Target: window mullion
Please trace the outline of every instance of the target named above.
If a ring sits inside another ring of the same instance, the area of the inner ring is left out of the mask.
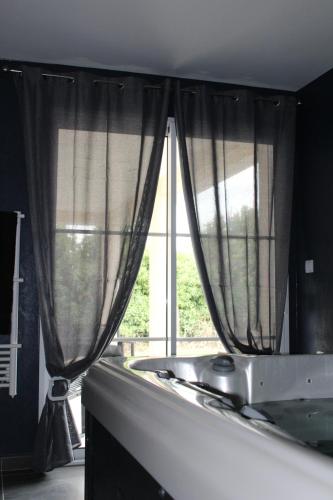
[[[169,273],[170,284],[169,288],[170,292],[169,296],[170,312],[169,316],[170,320],[169,324],[170,332],[169,338],[171,339],[170,354],[175,356],[177,353],[177,266],[176,231],[176,209],[177,187],[177,175],[176,164],[177,158],[175,125],[173,119],[169,119],[169,142],[170,152],[169,156],[170,160],[170,239],[170,275]]]

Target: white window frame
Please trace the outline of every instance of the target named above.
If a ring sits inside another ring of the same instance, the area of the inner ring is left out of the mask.
[[[130,352],[131,356],[135,356],[135,344],[142,342],[160,342],[165,338],[165,352],[166,356],[177,356],[177,346],[179,342],[195,342],[220,341],[217,335],[209,337],[183,337],[177,336],[177,241],[177,237],[184,237],[191,238],[190,233],[177,233],[177,163],[178,159],[176,130],[174,118],[168,117],[166,139],[168,169],[167,192],[167,223],[166,225],[167,233],[162,233],[149,232],[147,236],[165,236],[167,240],[167,257],[166,270],[167,274],[166,309],[166,333],[165,337],[128,337],[122,336],[117,333],[112,342],[117,344],[124,353],[124,345],[130,345]],[[223,350],[222,342],[220,350]]]
[[[206,341],[219,341],[218,337],[177,337],[177,330],[177,237],[191,237],[189,233],[177,233],[177,142],[175,122],[174,118],[170,117],[168,119],[166,136],[167,142],[168,179],[167,214],[167,234],[163,233],[149,233],[149,236],[166,236],[167,240],[167,262],[168,284],[166,296],[166,300],[167,328],[165,340],[165,351],[166,355],[177,356],[177,342]],[[280,353],[287,354],[290,352],[289,341],[289,285],[287,288]],[[112,341],[118,344],[123,352],[123,346],[129,343],[131,356],[135,356],[135,344],[147,341],[162,341],[163,337],[122,337],[117,334]]]

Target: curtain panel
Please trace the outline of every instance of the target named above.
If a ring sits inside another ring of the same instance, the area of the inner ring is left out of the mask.
[[[253,90],[237,90],[217,92],[211,84],[205,84],[187,88],[179,82],[175,94],[176,127],[179,143],[183,181],[192,238],[200,275],[213,322],[218,333],[226,348],[232,352],[267,354],[279,351],[282,329],[287,286],[294,155],[294,135],[296,102],[294,97],[283,95],[261,95]]]
[[[100,356],[116,332],[123,316],[139,269],[153,208],[165,135],[168,112],[169,79],[153,82],[145,77],[103,78],[89,72],[70,71],[63,75],[43,75],[43,68],[22,66],[22,78],[16,77],[22,108],[28,184],[41,320],[47,369],[53,380],[54,387],[47,397],[39,424],[34,455],[34,469],[44,472],[73,460],[72,447],[79,444],[69,406],[65,396],[68,383],[84,372]]]

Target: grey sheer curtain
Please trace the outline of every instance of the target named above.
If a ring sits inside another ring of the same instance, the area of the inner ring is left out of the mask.
[[[59,377],[46,401],[39,424],[36,442],[34,468],[40,471],[47,471],[73,460],[72,447],[79,444],[67,399],[52,401],[53,396],[64,396],[68,383],[82,373],[99,357],[114,335],[124,314],[140,264],[151,217],[158,178],[167,120],[169,81],[165,80],[157,85],[144,78],[104,78],[86,72],[72,71],[58,77],[43,75],[43,69],[36,67],[22,67],[22,78],[16,77],[22,103],[27,172],[41,319],[47,369],[51,377]]]
[[[287,285],[294,154],[294,131],[296,103],[294,97],[282,95],[258,95],[255,91],[239,90],[217,92],[209,83],[187,89],[178,84],[175,97],[177,134],[179,141],[183,180],[192,237],[201,279],[214,325],[223,343],[229,351],[234,352],[269,354],[279,350],[282,330]]]

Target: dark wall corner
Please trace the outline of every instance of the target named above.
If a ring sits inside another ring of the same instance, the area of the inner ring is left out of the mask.
[[[297,123],[295,193],[292,236],[291,281],[292,308],[291,335],[291,352],[300,353],[333,352],[333,232],[332,228],[333,196],[333,69],[299,91],[298,96],[302,102],[298,112]],[[305,273],[305,260],[313,260],[314,273]]]
[[[11,75],[1,74],[0,79],[0,177],[0,211],[7,211],[19,210],[26,215],[22,223],[20,271],[24,282],[20,286],[19,321],[19,342],[23,344],[18,355],[18,395],[12,399],[5,388],[0,390],[0,456],[18,456],[31,454],[38,420],[38,375],[39,365],[38,306],[33,257],[32,242],[24,162],[23,144],[20,117],[17,97]]]

